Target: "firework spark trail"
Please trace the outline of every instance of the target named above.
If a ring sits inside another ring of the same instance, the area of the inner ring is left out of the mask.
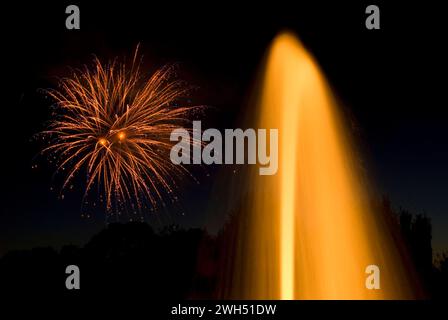
[[[57,171],[65,170],[67,166],[71,167],[64,181],[63,190],[82,168],[87,168],[87,179],[84,198],[95,184],[103,189],[107,210],[111,208],[115,202],[123,204],[135,201],[140,209],[145,198],[149,201],[152,207],[157,206],[157,201],[163,201],[163,192],[172,195],[176,188],[177,177],[190,174],[184,166],[172,164],[169,155],[172,145],[169,138],[172,131],[188,123],[191,115],[198,111],[202,107],[175,106],[178,101],[186,96],[189,90],[180,80],[173,80],[174,66],[165,66],[145,80],[140,69],[140,65],[137,61],[138,51],[137,47],[129,70],[124,63],[111,62],[105,66],[95,57],[93,69],[86,68],[74,72],[73,77],[61,79],[59,88],[47,90],[47,94],[55,101],[56,110],[54,119],[43,133],[49,140],[49,145],[41,152],[51,153],[59,159]],[[193,138],[191,144],[201,143]]]

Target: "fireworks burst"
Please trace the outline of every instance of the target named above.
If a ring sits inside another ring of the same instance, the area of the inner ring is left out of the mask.
[[[43,133],[48,138],[49,144],[42,153],[50,153],[58,159],[58,171],[66,171],[62,189],[66,188],[72,179],[81,172],[86,172],[85,198],[95,184],[104,196],[107,209],[119,205],[136,203],[139,208],[147,201],[154,208],[166,192],[173,197],[177,178],[189,173],[185,167],[172,164],[169,155],[172,145],[169,139],[171,132],[189,122],[189,118],[200,107],[178,106],[178,102],[185,97],[189,90],[181,81],[175,79],[173,66],[165,66],[146,79],[142,77],[137,47],[130,68],[124,63],[111,62],[104,65],[95,57],[93,68],[75,71],[72,77],[61,79],[59,88],[45,91],[55,102],[54,118]]]

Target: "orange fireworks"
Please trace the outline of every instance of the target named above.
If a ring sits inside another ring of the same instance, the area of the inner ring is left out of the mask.
[[[67,172],[63,185],[63,189],[82,170],[87,172],[87,181],[85,187],[85,197],[95,184],[103,191],[107,210],[117,203],[136,203],[139,208],[147,199],[152,207],[157,205],[158,200],[162,200],[164,193],[172,194],[176,186],[176,178],[189,173],[184,166],[172,164],[169,155],[172,144],[169,138],[172,131],[189,123],[189,116],[200,108],[176,105],[185,97],[189,90],[182,82],[173,78],[173,66],[166,66],[146,78],[142,77],[140,63],[136,62],[138,53],[136,49],[130,68],[124,63],[112,62],[104,65],[95,57],[93,68],[76,71],[71,78],[61,78],[59,89],[47,90],[48,95],[54,99],[56,108],[55,117],[44,134],[49,138],[50,144],[43,152],[50,152],[59,159],[58,171],[62,170]]]

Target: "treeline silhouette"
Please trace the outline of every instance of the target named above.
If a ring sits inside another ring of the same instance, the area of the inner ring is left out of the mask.
[[[431,220],[425,213],[419,214],[415,214],[403,208],[399,208],[396,212],[393,208],[389,198],[383,197],[382,201],[377,205],[377,209],[382,211],[384,216],[389,222],[389,226],[395,230],[395,239],[397,244],[403,247],[401,251],[402,257],[413,269],[408,271],[415,273],[416,281],[420,286],[422,293],[419,297],[423,298],[444,299],[448,298],[448,255],[446,252],[434,254],[432,246],[432,225]]]
[[[58,251],[52,248],[35,248],[30,250],[12,251],[4,255],[0,260],[0,293],[37,294],[48,294],[77,295],[84,294],[122,296],[143,296],[149,299],[204,299],[217,297],[217,286],[224,261],[232,262],[232,255],[227,250],[226,243],[234,238],[235,215],[231,215],[229,220],[217,236],[211,236],[203,229],[185,229],[172,225],[156,232],[148,224],[135,222],[110,224],[103,230],[97,234],[83,247],[68,245],[64,246]],[[394,212],[389,200],[383,199],[379,206],[399,232],[403,245],[409,253],[408,258],[413,265],[427,297],[438,299],[448,298],[448,254],[444,253],[433,257],[431,241],[432,231],[430,218],[423,214],[413,214],[403,209]],[[79,266],[81,273],[81,290],[67,290],[65,286],[65,267],[73,264]]]

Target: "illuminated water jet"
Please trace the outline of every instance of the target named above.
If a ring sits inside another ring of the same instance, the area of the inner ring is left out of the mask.
[[[230,287],[224,295],[228,297],[256,299],[400,299],[413,297],[413,289],[388,228],[380,216],[372,210],[361,169],[338,111],[337,105],[317,63],[294,36],[288,33],[282,33],[274,40],[268,54],[259,90],[255,111],[258,117],[253,125],[259,128],[279,128],[279,168],[276,176],[259,176],[255,171],[250,174],[247,197],[242,206],[237,234],[238,243],[235,247],[235,265]],[[381,271],[381,287],[377,290],[369,290],[366,286],[366,267],[370,265],[377,265]]]

